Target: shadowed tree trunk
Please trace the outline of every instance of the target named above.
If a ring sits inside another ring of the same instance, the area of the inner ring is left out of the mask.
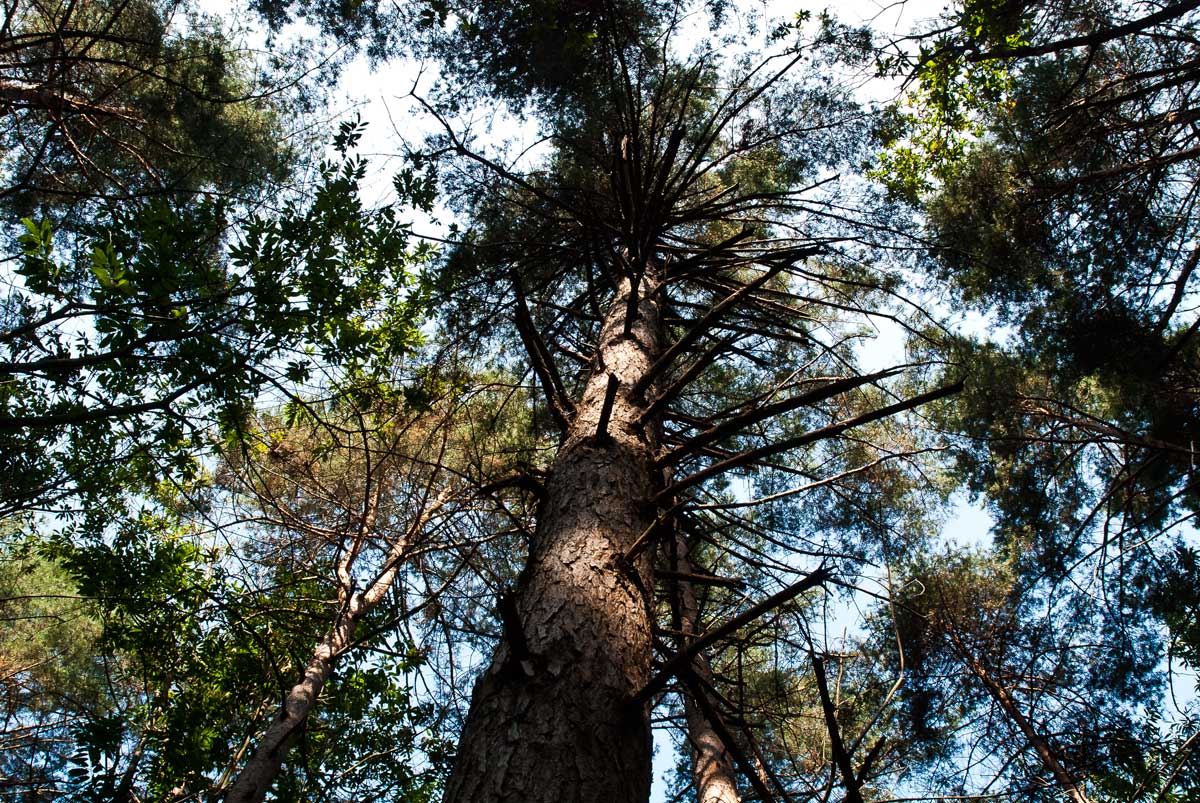
[[[684,692],[684,705],[688,736],[693,752],[693,778],[698,803],[740,803],[740,798],[737,789],[733,758],[692,694]],[[681,625],[683,632],[692,636],[699,634],[699,606],[692,583],[680,580],[679,585]],[[691,668],[701,687],[712,684],[712,669],[707,657],[702,653],[693,660]],[[677,565],[680,572],[690,574],[695,571],[691,562],[686,539],[677,538]]]
[[[647,682],[651,671],[650,566],[644,555],[626,564],[623,554],[654,525],[661,472],[654,467],[658,423],[639,421],[648,401],[632,391],[659,354],[662,338],[656,277],[649,272],[635,288],[637,304],[629,304],[630,281],[624,280],[606,316],[591,373],[549,477],[532,553],[515,591],[500,601],[505,633],[490,666],[477,683],[445,797],[446,803],[485,803],[489,801],[645,803],[651,784],[651,745],[648,704],[630,701]]]

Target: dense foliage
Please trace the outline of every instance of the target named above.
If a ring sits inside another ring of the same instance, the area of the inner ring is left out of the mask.
[[[23,801],[647,800],[652,726],[671,735],[654,769],[677,801],[818,800],[1200,801],[1200,611],[1195,439],[1200,429],[1200,340],[1196,336],[1198,3],[960,0],[910,30],[887,31],[797,7],[778,20],[745,3],[255,0],[244,11],[271,54],[257,55],[235,23],[183,0],[6,4],[0,36],[0,208],[9,218],[0,310],[0,796]],[[380,68],[411,56],[427,64],[409,105],[431,135],[407,140],[391,206],[369,208],[358,122],[312,123],[333,75],[355,55]],[[436,207],[453,224],[426,240],[407,221]],[[863,103],[864,88],[899,87],[892,102]],[[486,135],[480,119],[522,123]],[[314,157],[312,130],[333,147]]]

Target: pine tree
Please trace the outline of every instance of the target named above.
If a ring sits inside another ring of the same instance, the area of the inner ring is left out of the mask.
[[[675,22],[669,9],[654,7],[563,9],[556,22],[530,21],[524,6],[493,4],[458,23],[458,76],[483,75],[500,93],[546,109],[547,136],[556,144],[543,167],[521,173],[473,149],[448,120],[437,149],[459,155],[450,179],[477,223],[450,259],[447,325],[459,331],[513,332],[515,349],[542,391],[545,422],[557,432],[554,455],[546,465],[531,553],[515,584],[497,603],[503,636],[474,690],[446,800],[644,800],[650,788],[650,702],[678,683],[719,747],[764,798],[773,794],[726,726],[702,680],[705,657],[742,627],[833,578],[832,566],[771,567],[792,581],[695,636],[700,626],[691,612],[678,651],[657,649],[658,585],[666,578],[703,582],[706,572],[672,544],[708,539],[731,550],[698,512],[736,475],[766,488],[780,473],[809,475],[808,461],[835,464],[844,456],[837,437],[955,393],[959,385],[922,386],[917,365],[859,372],[852,347],[854,326],[885,294],[890,280],[847,259],[830,173],[855,158],[854,106],[832,90],[805,84],[797,74],[816,49],[788,42],[774,55],[726,64],[710,50],[679,64],[658,43]],[[560,82],[553,66],[570,57],[579,65]],[[430,107],[468,103],[461,95],[439,98]],[[538,48],[527,62],[520,47]]]

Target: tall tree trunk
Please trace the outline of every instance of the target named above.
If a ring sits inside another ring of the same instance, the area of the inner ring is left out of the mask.
[[[684,705],[689,741],[693,750],[693,779],[697,792],[697,803],[739,803],[733,759],[722,739],[716,732],[691,693],[684,692]],[[681,630],[691,636],[699,633],[699,607],[692,584],[685,580],[679,580]],[[712,682],[712,669],[707,657],[702,653],[693,660],[692,670],[699,682],[700,691]],[[694,573],[686,539],[677,536],[677,550],[676,563],[679,571],[686,574]]]
[[[444,803],[584,803],[645,803],[649,796],[652,757],[648,704],[631,704],[631,699],[648,681],[651,667],[650,570],[644,555],[627,566],[621,556],[655,522],[653,501],[662,484],[652,462],[657,445],[656,425],[639,421],[648,403],[631,392],[661,351],[661,325],[654,279],[645,278],[628,323],[630,283],[625,280],[604,321],[595,364],[549,477],[533,550],[514,595],[500,601],[505,633],[489,668],[477,682]],[[604,419],[606,436],[596,436]]]

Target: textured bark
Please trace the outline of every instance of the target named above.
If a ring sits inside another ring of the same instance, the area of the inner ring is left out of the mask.
[[[649,679],[652,656],[648,564],[644,557],[626,566],[621,556],[655,521],[654,497],[662,485],[653,466],[656,426],[638,423],[648,403],[632,390],[660,352],[660,318],[652,288],[641,287],[635,318],[626,324],[630,290],[627,282],[606,315],[594,367],[546,484],[546,495],[531,556],[514,595],[501,602],[505,633],[488,669],[477,682],[444,803],[538,803],[646,803],[651,783],[651,746],[648,704],[630,702]],[[596,435],[601,419],[607,419],[603,438]],[[609,394],[609,376],[617,378],[615,393]]]
[[[739,803],[733,758],[692,694],[684,692],[684,704],[689,740],[693,750],[693,781],[696,789],[698,803]],[[681,628],[686,635],[699,633],[699,606],[691,583],[682,581],[678,582]],[[693,659],[691,670],[700,682],[701,690],[712,682],[711,664],[703,653]],[[695,571],[690,559],[686,540],[678,537],[676,562],[680,572],[691,574]]]

